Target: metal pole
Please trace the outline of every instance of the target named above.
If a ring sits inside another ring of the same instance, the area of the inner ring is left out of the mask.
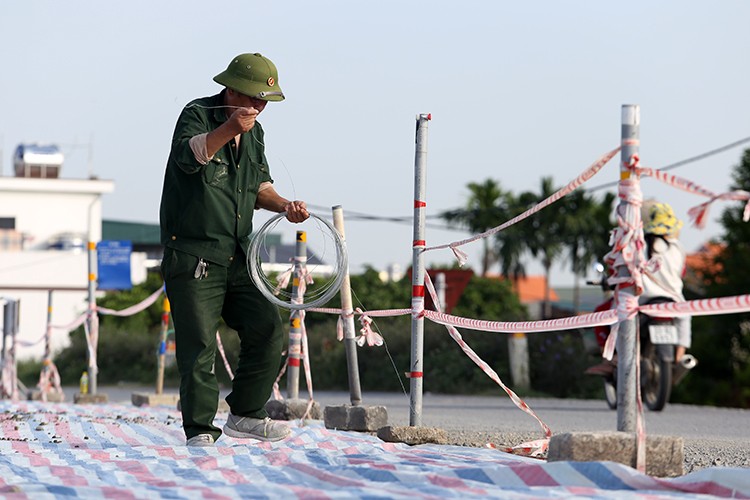
[[[93,240],[91,224],[89,224],[88,259],[88,310],[89,314],[87,319],[88,329],[88,360],[89,393],[93,395],[97,393],[97,371],[96,355],[98,340],[98,332],[94,332],[97,327],[95,292],[96,294],[96,244]]]
[[[7,380],[9,370],[5,367],[10,361],[10,357],[6,351],[7,349],[7,337],[12,333],[12,316],[13,314],[12,299],[3,299],[3,321],[2,344],[2,358],[0,364],[0,398],[8,398],[12,396],[12,390],[9,388],[12,381]]]
[[[287,398],[296,400],[299,396],[299,378],[301,354],[301,341],[302,337],[301,318],[300,310],[292,310],[290,316],[290,323],[287,376]],[[303,266],[307,259],[306,244],[306,231],[297,231],[296,236],[296,245],[294,269],[292,270],[293,277],[292,300],[296,303],[303,303],[303,297],[300,293],[299,281],[302,276]]]
[[[53,308],[52,304],[53,290],[48,290],[48,297],[47,318],[45,336],[45,350],[43,360],[47,360],[51,359],[51,344],[52,322],[52,316]]]
[[[11,344],[9,353],[10,369],[11,397],[12,401],[18,401],[19,397],[18,386],[17,367],[16,346],[20,320],[20,300],[17,299],[11,302],[13,316],[11,326]]]
[[[436,308],[444,312],[448,312],[446,309],[446,281],[445,274],[441,272],[436,274],[435,279],[435,289],[436,293],[439,303]]]
[[[637,377],[636,362],[639,355],[636,351],[636,318],[621,322],[616,344],[617,362],[617,431],[636,432],[637,389],[636,385]],[[630,171],[627,167],[633,156],[639,152],[639,137],[640,111],[638,105],[622,105],[622,112],[620,182],[630,179]],[[640,209],[640,207],[629,207],[628,201],[623,199],[620,203],[620,210],[622,214],[631,210]],[[617,268],[618,277],[630,277],[630,273],[626,265],[622,265]],[[617,291],[634,294],[636,289],[631,285],[618,285]]]
[[[340,290],[344,341],[348,372],[348,377],[350,392],[350,401],[353,406],[357,406],[361,405],[362,401],[356,345],[354,319],[349,270],[348,265],[345,274]],[[343,208],[338,205],[332,207],[334,226],[339,233],[344,245],[346,244],[343,212]]]
[[[162,394],[163,388],[165,367],[167,336],[168,338],[169,318],[171,309],[169,299],[165,296],[163,303],[163,309],[161,321],[160,341],[158,351],[157,367],[156,394]]]
[[[427,152],[427,140],[428,122],[431,118],[431,114],[421,114],[417,116],[416,133],[413,236],[412,293],[411,357],[410,384],[410,426],[422,426],[423,360],[423,350],[424,320],[423,316],[425,294],[424,279],[425,268],[422,251],[426,246],[424,233],[425,223],[425,183]]]
[[[3,321],[2,344],[2,350],[0,353],[0,368],[4,368],[4,366],[6,355],[6,337],[9,331],[10,317],[10,312],[9,299],[0,299],[0,302],[2,302],[3,308]]]

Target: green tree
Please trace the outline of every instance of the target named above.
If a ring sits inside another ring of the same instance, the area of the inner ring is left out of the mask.
[[[612,216],[614,203],[616,196],[611,193],[606,193],[601,203],[595,197],[581,190],[577,190],[561,200],[561,211],[563,219],[563,239],[575,278],[574,285],[574,311],[579,313],[580,305],[580,278],[584,276],[592,262],[596,260],[601,261],[603,257],[609,250],[609,234],[613,226]]]
[[[550,284],[551,269],[555,261],[562,255],[564,247],[565,215],[559,206],[552,205],[535,214],[521,223],[525,233],[525,242],[531,253],[535,258],[539,258],[544,269],[545,277],[545,291],[543,309],[543,316],[547,318],[551,317]],[[539,194],[529,193],[522,195],[522,199],[532,200],[532,204],[539,203],[554,194],[559,189],[554,187],[552,177],[544,177],[541,181]]]
[[[519,223],[510,226],[495,234],[496,253],[499,257],[501,274],[515,282],[526,275],[525,266],[522,259],[523,255],[528,251],[528,247],[523,224]],[[531,193],[524,193],[519,196],[509,193],[506,198],[508,206],[508,220],[513,217],[523,212],[535,204],[536,197]]]
[[[508,194],[502,190],[499,183],[491,179],[487,179],[482,183],[469,183],[467,187],[470,193],[465,209],[442,212],[441,217],[450,225],[465,228],[474,234],[480,234],[501,224],[508,218]],[[481,275],[486,277],[491,266],[497,261],[497,257],[492,248],[488,238],[484,238],[482,242],[483,248]]]
[[[750,407],[750,312],[693,319],[693,345],[691,350],[699,360],[699,364],[680,390],[680,397],[689,400],[697,396],[707,403],[727,406]],[[707,290],[708,297],[717,297],[747,294],[750,289],[750,275],[747,271],[750,267],[750,223],[743,221],[744,202],[725,208],[720,219],[724,229],[721,238],[725,246],[716,261],[718,271]],[[731,189],[750,191],[750,149],[744,151],[741,161],[734,169]]]
[[[99,369],[97,380],[99,384],[110,384],[125,381],[143,383],[155,382],[157,353],[163,300],[161,298],[147,309],[134,315],[123,317],[100,314],[99,342],[97,349],[97,365]],[[55,356],[55,361],[64,384],[77,384],[82,372],[88,368],[88,353],[84,327],[80,327],[70,334],[71,344]],[[104,297],[97,299],[97,305],[114,310],[121,310],[141,302],[163,285],[160,273],[149,273],[145,282],[129,290],[108,292]],[[170,369],[164,377],[174,383],[175,371]]]

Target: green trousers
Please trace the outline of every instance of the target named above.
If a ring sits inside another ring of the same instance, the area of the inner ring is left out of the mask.
[[[167,247],[161,264],[175,329],[176,359],[181,379],[180,388],[180,401],[184,431],[188,439],[199,434],[208,433],[218,440],[222,431],[213,424],[218,405],[219,389],[214,370],[217,346],[216,335],[221,317],[230,328],[238,332],[240,343],[239,359],[230,394],[225,398],[233,415],[266,418],[265,404],[269,398],[280,367],[283,336],[280,316],[277,308],[266,299],[255,286],[248,274],[244,254],[239,250],[228,268],[209,262],[203,279],[194,278],[199,258]]]

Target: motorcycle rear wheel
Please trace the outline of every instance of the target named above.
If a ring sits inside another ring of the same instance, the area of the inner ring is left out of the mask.
[[[603,379],[604,387],[605,397],[608,407],[613,410],[617,410],[617,402],[616,379],[613,377],[606,377]]]
[[[671,362],[658,355],[658,353],[654,345],[650,345],[646,349],[641,359],[641,398],[649,410],[654,411],[659,411],[663,410],[671,395],[673,366]]]

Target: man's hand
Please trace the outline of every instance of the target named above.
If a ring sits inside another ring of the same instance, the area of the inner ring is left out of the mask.
[[[299,223],[304,221],[309,218],[310,215],[307,209],[304,201],[299,201],[298,200],[289,202],[284,205],[284,210],[286,213],[286,218],[291,222],[295,223]]]
[[[248,108],[242,107],[235,110],[229,118],[228,123],[236,134],[245,133],[249,131],[254,127],[259,111],[252,107]]]

